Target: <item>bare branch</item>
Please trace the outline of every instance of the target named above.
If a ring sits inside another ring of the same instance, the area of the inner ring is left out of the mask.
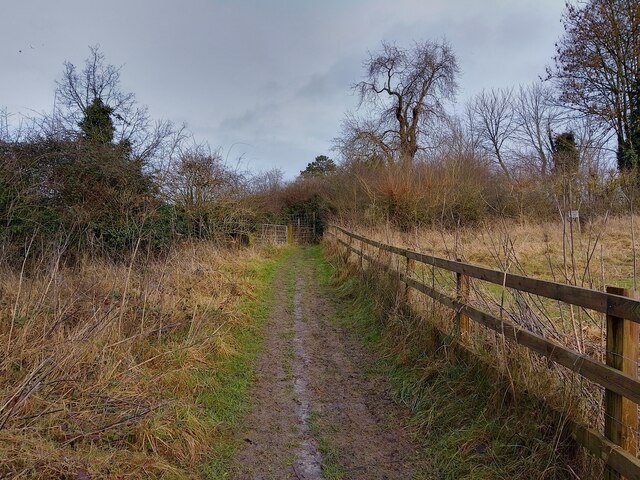
[[[369,59],[364,62],[366,73],[365,79],[354,86],[354,90],[358,93],[361,108],[365,106],[370,108],[376,129],[364,130],[360,128],[357,136],[349,135],[353,139],[365,140],[370,144],[378,146],[388,158],[399,158],[401,162],[412,163],[416,154],[421,148],[420,144],[425,132],[427,123],[431,117],[444,117],[444,109],[443,100],[450,100],[454,98],[457,88],[456,78],[459,70],[455,56],[447,42],[440,43],[427,41],[414,44],[412,48],[402,49],[393,44],[383,42],[381,51],[370,54]],[[352,120],[347,122],[353,124]]]

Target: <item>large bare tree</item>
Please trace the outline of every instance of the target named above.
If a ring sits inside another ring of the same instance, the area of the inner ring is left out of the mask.
[[[509,89],[493,89],[488,91],[484,90],[472,101],[472,109],[480,136],[484,147],[509,179],[511,175],[508,166],[508,156],[506,152],[506,147],[513,138],[518,126],[516,120],[513,105],[513,91]]]
[[[575,4],[567,3],[563,19],[565,33],[558,43],[554,69],[548,73],[558,81],[561,92],[561,99],[570,107],[584,114],[597,118],[615,132],[618,146],[618,164],[620,169],[637,168],[640,149],[640,70],[640,0],[583,0]]]
[[[454,99],[457,89],[457,78],[459,71],[457,60],[450,46],[445,42],[424,41],[415,43],[411,48],[404,49],[390,43],[383,42],[381,50],[370,54],[364,65],[366,71],[364,80],[354,85],[360,99],[360,107],[366,106],[371,118],[360,122],[350,121],[351,137],[357,142],[367,142],[375,145],[377,149],[387,155],[392,154],[402,163],[411,164],[421,146],[421,139],[428,121],[444,114],[443,101]],[[374,128],[360,128],[366,126]]]
[[[229,168],[224,162],[219,152],[210,152],[206,146],[196,146],[187,149],[180,153],[178,160],[168,175],[167,184],[170,201],[183,209],[190,224],[191,233],[199,237],[204,237],[214,233],[224,232],[228,228],[245,216],[245,206],[241,199],[245,191],[244,179],[242,174]]]

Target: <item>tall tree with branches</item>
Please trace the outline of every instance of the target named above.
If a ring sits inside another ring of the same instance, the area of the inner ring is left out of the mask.
[[[514,93],[514,107],[517,126],[516,136],[519,143],[523,144],[526,149],[534,152],[535,163],[534,167],[543,177],[551,171],[551,157],[553,150],[553,132],[562,126],[563,116],[563,111],[557,104],[553,91],[550,86],[537,82],[526,86],[520,86],[519,90]]]
[[[113,122],[114,132],[114,140],[119,141],[128,139],[149,123],[147,109],[137,104],[134,93],[123,91],[121,85],[120,72],[122,68],[106,63],[104,54],[100,50],[99,46],[91,46],[89,56],[86,60],[84,66],[81,71],[71,62],[65,61],[62,77],[57,81],[56,98],[60,108],[59,113],[69,129],[74,129],[84,121],[96,108],[96,102],[99,102],[101,107],[108,109]]]
[[[506,145],[512,140],[517,128],[517,124],[513,104],[513,92],[510,88],[505,90],[493,89],[489,91],[484,90],[475,98],[472,104],[472,109],[478,123],[478,129],[486,151],[492,156],[507,178],[511,178],[506,151]]]
[[[556,45],[555,68],[549,70],[550,76],[556,79],[561,91],[561,100],[577,111],[596,118],[614,132],[617,140],[617,157],[619,170],[636,169],[640,162],[640,0],[583,0],[575,4],[567,3],[563,19],[565,33]]]
[[[373,115],[372,121],[355,123],[350,131],[357,141],[368,141],[378,145],[380,151],[387,153],[392,152],[402,164],[412,164],[417,153],[421,147],[421,138],[429,121],[444,114],[443,102],[454,98],[457,90],[457,78],[459,71],[457,60],[450,46],[445,42],[424,41],[415,43],[411,48],[404,49],[390,43],[383,42],[381,50],[370,54],[369,58],[364,62],[365,79],[353,86],[360,98],[360,107],[366,106]],[[374,125],[375,129],[361,129],[362,125]]]
[[[99,46],[92,46],[83,68],[79,68],[71,62],[65,62],[62,76],[57,82],[56,96],[57,108],[53,124],[62,126],[64,133],[78,133],[78,127],[85,138],[91,138],[100,142],[117,143],[134,158],[146,163],[161,149],[166,141],[175,133],[173,125],[168,121],[151,121],[147,107],[138,103],[133,93],[125,91],[122,87],[120,78],[121,68],[108,63]]]

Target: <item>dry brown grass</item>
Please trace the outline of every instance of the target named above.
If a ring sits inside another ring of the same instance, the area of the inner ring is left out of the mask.
[[[117,264],[107,261],[86,261],[73,268],[61,267],[55,257],[29,273],[0,270],[0,472],[0,477],[33,478],[104,478],[125,474],[127,478],[190,477],[211,447],[214,425],[203,420],[196,398],[206,385],[198,380],[197,370],[234,350],[234,339],[227,333],[231,326],[248,320],[237,309],[240,297],[252,296],[248,270],[259,254],[251,250],[237,252],[221,250],[209,244],[184,244],[163,261]]]
[[[450,259],[460,259],[499,270],[602,290],[609,284],[633,289],[637,234],[631,230],[640,223],[640,218],[627,216],[614,218],[597,218],[578,229],[578,224],[555,222],[540,224],[523,224],[506,220],[487,223],[475,228],[461,228],[452,230],[428,229],[401,232],[388,228],[369,229],[355,228],[360,234],[383,242]],[[484,282],[471,281],[471,302],[480,308],[601,361],[605,355],[605,318],[602,314]],[[522,347],[514,346],[472,322],[472,348],[489,357],[515,383],[523,385],[538,396],[596,426],[603,424],[602,402],[603,390],[598,386],[565,369],[536,356]],[[454,312],[438,306],[430,299],[418,294],[412,296],[412,307],[425,317],[436,321],[438,327],[446,332],[454,333]],[[451,272],[420,265],[416,270],[416,276],[424,282],[450,294],[455,294],[455,276]],[[396,269],[405,270],[404,260],[393,255],[390,260]]]
[[[632,224],[630,216],[622,217],[600,217],[584,224],[581,228],[569,222],[522,223],[511,220],[488,222],[475,227],[454,229],[424,228],[406,232],[400,232],[391,228],[363,229],[358,227],[358,232],[386,242],[446,258],[461,258],[472,263],[484,265],[501,270],[508,266],[511,272],[522,272],[531,276],[598,289],[602,289],[603,283],[627,287],[633,286],[633,271]],[[638,228],[640,217],[635,216],[633,220],[634,228]],[[604,281],[602,274],[601,266],[604,266]]]
[[[347,322],[356,326],[358,336],[382,349],[384,359],[392,364],[390,372],[398,389],[396,395],[412,409],[414,427],[427,446],[428,454],[446,478],[485,479],[505,478],[532,479],[600,478],[603,464],[576,448],[564,428],[567,416],[580,416],[582,412],[576,400],[581,385],[576,375],[573,386],[569,376],[560,384],[556,375],[570,373],[549,370],[549,364],[527,353],[525,349],[502,341],[500,337],[476,327],[471,331],[471,354],[454,341],[454,312],[415,292],[410,295],[410,309],[406,309],[405,288],[398,278],[382,268],[365,260],[363,272],[355,254],[346,261],[345,250],[329,240],[324,248],[337,271],[334,278],[338,293],[345,302],[343,314]],[[479,444],[488,447],[480,454],[476,448]]]

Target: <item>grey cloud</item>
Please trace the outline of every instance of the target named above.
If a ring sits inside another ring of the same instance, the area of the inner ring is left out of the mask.
[[[80,65],[86,56],[88,45],[100,43],[109,63],[124,64],[122,73],[123,87],[135,93],[140,102],[148,105],[153,115],[187,122],[200,140],[229,149],[240,142],[251,147],[233,147],[233,152],[244,152],[250,165],[263,169],[281,165],[292,177],[319,153],[329,153],[332,138],[338,133],[343,112],[356,104],[349,87],[362,77],[361,64],[368,50],[375,50],[383,38],[405,44],[412,40],[448,38],[459,57],[463,74],[461,100],[486,86],[502,86],[533,80],[553,54],[553,44],[560,31],[559,19],[564,3],[558,0],[488,0],[481,2],[466,0],[396,0],[392,9],[384,0],[361,0],[316,2],[281,0],[263,2],[256,0],[191,0],[183,3],[172,0],[114,0],[97,15],[93,3],[82,0],[30,0],[3,4],[3,18],[11,19],[2,28],[0,47],[0,61],[4,71],[0,78],[0,107],[7,105],[11,111],[51,110],[55,80],[60,75],[64,59]]]
[[[330,97],[343,97],[345,93],[349,91],[351,85],[356,82],[361,74],[360,63],[362,59],[353,57],[344,58],[333,64],[329,70],[323,73],[312,73],[308,80],[297,92],[298,97],[315,101],[325,101]]]
[[[224,118],[219,125],[219,129],[223,131],[233,131],[250,132],[255,136],[262,136],[270,131],[274,131],[283,127],[282,123],[278,119],[279,105],[275,104],[268,104],[252,109],[246,110],[236,115],[233,111],[231,116]]]

